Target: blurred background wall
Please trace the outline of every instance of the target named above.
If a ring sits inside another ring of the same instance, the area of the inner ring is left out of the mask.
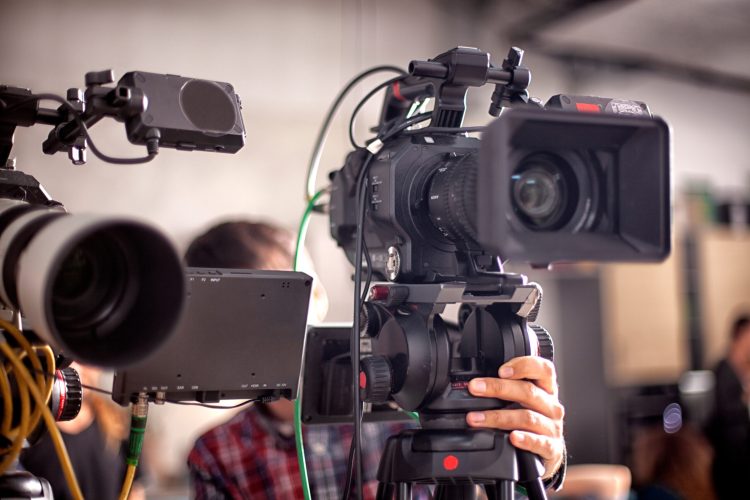
[[[676,201],[674,255],[662,266],[563,266],[554,271],[531,273],[546,289],[542,319],[557,341],[563,400],[568,408],[568,438],[572,462],[622,462],[626,457],[628,402],[653,389],[667,400],[684,370],[708,367],[721,356],[732,315],[750,304],[748,253],[750,237],[740,220],[733,231],[717,225],[720,202],[746,203],[750,194],[750,57],[750,4],[740,0],[692,0],[688,2],[588,0],[343,0],[223,1],[1,0],[0,5],[0,82],[60,94],[70,87],[82,86],[85,71],[113,68],[118,76],[135,69],[232,82],[242,98],[248,145],[235,156],[163,150],[155,162],[138,166],[112,166],[91,158],[85,166],[72,166],[64,155],[44,156],[40,147],[49,130],[41,126],[16,131],[17,167],[37,177],[70,211],[129,214],[145,218],[161,226],[182,249],[195,234],[220,219],[244,217],[267,219],[295,229],[304,207],[304,176],[314,140],[330,101],[349,78],[367,67],[387,63],[405,67],[411,59],[428,58],[457,45],[480,46],[500,62],[511,42],[526,49],[525,63],[534,73],[530,93],[543,99],[562,92],[639,99],[669,121],[673,131],[673,182]],[[152,465],[182,485],[184,457],[197,433],[228,416],[209,411],[165,407],[154,409],[151,435],[163,445]],[[331,297],[330,321],[350,320],[351,267],[327,234],[327,220],[318,217],[312,222],[307,242],[318,272]],[[370,88],[365,84],[345,103],[323,156],[318,185],[323,186],[328,171],[339,167],[349,148],[345,125],[352,107]],[[127,143],[121,123],[105,122],[92,129],[97,145],[109,154],[137,156],[142,151]],[[486,124],[490,87],[471,93],[467,124]],[[359,119],[358,136],[361,140],[378,115],[376,103]]]

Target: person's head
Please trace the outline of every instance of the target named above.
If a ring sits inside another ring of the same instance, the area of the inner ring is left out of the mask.
[[[295,241],[291,233],[277,226],[268,223],[243,220],[218,223],[193,240],[185,253],[185,261],[188,266],[195,267],[277,270],[291,270],[293,266]],[[312,311],[316,320],[322,321],[327,311],[328,301],[324,290],[315,279],[312,294]],[[313,273],[309,256],[302,254],[306,265],[305,272]]]
[[[741,315],[743,316],[738,317],[733,324],[731,332],[731,337],[733,342],[742,341],[750,332],[750,317],[746,315]]]
[[[733,323],[731,331],[731,340],[729,358],[737,368],[745,368],[750,369],[750,316],[745,315],[741,315]]]
[[[275,270],[290,270],[293,266],[293,240],[289,233],[278,227],[262,222],[234,221],[217,224],[192,241],[185,255],[186,264],[193,267],[237,268]]]

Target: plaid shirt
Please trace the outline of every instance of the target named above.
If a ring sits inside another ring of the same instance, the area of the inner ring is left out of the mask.
[[[295,500],[304,498],[293,436],[279,432],[279,425],[256,406],[243,411],[227,422],[203,434],[196,442],[188,457],[191,480],[196,499],[248,499]],[[342,498],[342,488],[346,477],[348,453],[353,431],[352,426],[307,426],[303,428],[306,461],[312,498],[324,500]],[[381,452],[388,437],[405,428],[404,424],[363,423],[362,428],[364,487],[365,498],[374,499],[377,488],[376,476]],[[415,498],[428,498],[426,486],[415,486]]]

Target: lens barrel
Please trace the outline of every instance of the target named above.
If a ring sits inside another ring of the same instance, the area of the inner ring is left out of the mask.
[[[133,220],[85,215],[69,215],[61,210],[10,200],[0,200],[0,300],[9,308],[21,311],[37,334],[46,342],[70,357],[87,363],[110,367],[123,366],[142,359],[159,346],[171,333],[179,318],[184,298],[184,275],[179,257],[170,242],[154,228]]]
[[[476,228],[476,205],[477,171],[478,167],[476,155],[471,154],[461,156],[451,157],[437,168],[432,176],[427,195],[429,217],[434,226],[448,239],[454,242],[475,242],[477,237]]]
[[[669,254],[671,245],[670,134],[668,125],[661,118],[607,113],[584,113],[551,109],[513,108],[487,126],[481,140],[477,181],[477,240],[482,249],[507,259],[531,263],[540,266],[556,262],[589,261],[653,262],[663,260]]]

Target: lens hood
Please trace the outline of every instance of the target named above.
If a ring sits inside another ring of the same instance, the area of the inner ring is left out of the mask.
[[[170,241],[154,228],[134,220],[88,215],[64,215],[49,221],[34,234],[18,259],[17,272],[17,295],[20,308],[34,330],[42,339],[71,357],[83,362],[110,367],[124,366],[142,359],[162,344],[171,333],[179,318],[184,300],[184,274],[180,260]],[[26,216],[31,222],[39,217]]]

